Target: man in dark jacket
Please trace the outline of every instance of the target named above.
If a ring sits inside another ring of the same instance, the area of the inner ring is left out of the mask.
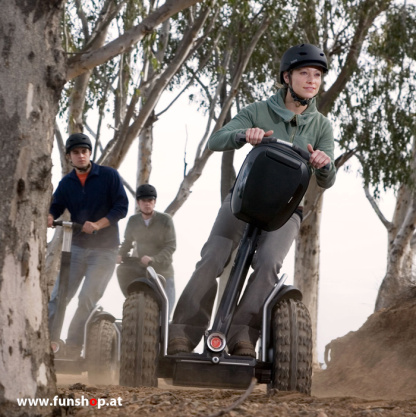
[[[49,304],[49,326],[51,334],[60,333],[60,329],[52,329],[58,301],[69,303],[76,293],[84,277],[85,279],[79,294],[79,304],[69,327],[65,351],[67,355],[75,358],[79,357],[82,348],[84,323],[100,298],[101,298],[114,271],[119,243],[118,221],[127,215],[128,207],[128,200],[120,177],[117,171],[112,168],[96,164],[90,161],[92,146],[90,139],[82,133],[71,134],[66,143],[66,153],[74,169],[61,180],[53,196],[48,217],[48,227],[53,227],[53,220],[58,218],[67,208],[71,215],[71,221],[83,225],[80,233],[74,233],[71,249],[71,261],[67,295],[66,300],[58,300],[59,276],[54,287]]]

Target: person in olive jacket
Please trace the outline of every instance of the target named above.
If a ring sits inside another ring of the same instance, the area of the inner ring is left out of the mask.
[[[154,210],[156,203],[157,193],[156,188],[149,184],[143,184],[138,187],[136,193],[136,199],[140,212],[130,217],[125,231],[124,240],[119,249],[118,263],[121,263],[117,269],[117,274],[121,290],[126,297],[127,293],[127,286],[136,278],[144,275],[146,266],[152,266],[158,274],[162,275],[166,280],[166,285],[165,289],[169,303],[169,314],[171,313],[175,300],[175,290],[173,262],[172,256],[176,248],[176,236],[173,221],[170,215],[165,213],[159,212]],[[127,257],[133,248],[133,257]]]
[[[335,182],[336,172],[334,164],[334,140],[332,127],[328,119],[317,110],[316,98],[322,83],[323,74],[328,71],[327,58],[320,48],[310,44],[301,44],[288,49],[282,57],[280,68],[280,81],[283,86],[276,93],[266,100],[253,103],[244,108],[228,123],[212,135],[208,142],[208,148],[213,151],[226,151],[240,148],[245,145],[235,140],[238,134],[245,133],[247,143],[256,146],[265,137],[273,135],[279,139],[292,143],[310,152],[309,162],[313,169],[319,187],[330,188]],[[209,323],[217,290],[217,279],[223,272],[243,234],[245,223],[235,218],[230,210],[230,193],[225,199],[220,209],[210,235],[201,252],[201,257],[191,278],[178,301],[169,330],[168,354],[175,354],[183,352],[190,352],[197,346]],[[267,296],[275,284],[284,259],[299,231],[302,218],[302,206],[300,206],[285,225],[279,229],[271,232],[262,232],[252,264],[253,270],[244,293],[236,309],[227,337],[227,345],[230,354],[256,357],[255,348],[261,327],[263,306]],[[329,170],[323,169],[329,163]]]

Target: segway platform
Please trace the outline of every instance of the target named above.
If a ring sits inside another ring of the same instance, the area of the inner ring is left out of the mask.
[[[256,376],[256,369],[257,362],[254,358],[238,356],[211,356],[204,354],[190,353],[186,354],[167,356],[159,361],[160,368],[162,368],[164,363],[171,369],[166,369],[165,377],[171,377],[173,385],[184,386],[190,386],[212,388],[224,388],[245,389],[250,385],[252,378]],[[162,371],[160,369],[159,376]]]

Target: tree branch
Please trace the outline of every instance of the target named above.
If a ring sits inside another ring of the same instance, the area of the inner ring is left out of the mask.
[[[264,19],[256,33],[253,37],[251,41],[240,60],[232,77],[232,84],[227,99],[225,100],[215,126],[214,131],[219,129],[223,125],[227,115],[231,107],[243,75],[245,69],[259,40],[266,30],[270,23],[268,19]],[[206,163],[213,152],[206,147],[205,147],[200,155],[195,158],[194,165],[185,177],[181,183],[177,194],[172,202],[168,206],[164,212],[168,213],[173,216],[181,206],[185,203],[191,192],[191,188],[198,178],[199,178]],[[209,127],[213,115],[211,113],[208,123]],[[208,129],[203,139],[204,143],[208,134]],[[199,147],[201,147],[201,140]]]
[[[368,0],[360,6],[361,14],[357,26],[357,29],[352,40],[348,55],[345,60],[345,63],[337,78],[330,88],[325,93],[321,95],[319,106],[319,110],[325,115],[329,113],[331,107],[350,79],[352,74],[356,71],[358,63],[358,59],[362,49],[364,40],[370,28],[374,23],[374,20],[379,16],[381,12],[387,10],[392,1],[390,0],[377,1],[373,0]]]
[[[368,186],[364,186],[364,189],[366,197],[370,203],[370,204],[380,220],[388,231],[390,231],[391,230],[393,226],[392,222],[388,221],[385,217],[381,211],[381,210],[374,198],[371,194]]]
[[[72,79],[86,71],[104,63],[118,55],[126,52],[134,45],[141,41],[145,36],[161,23],[182,10],[202,1],[203,0],[167,0],[166,3],[149,15],[139,24],[108,44],[100,48],[74,57],[68,60],[68,65],[67,80]]]
[[[189,57],[195,40],[197,35],[203,26],[211,8],[207,7],[196,20],[194,26],[188,29],[181,42],[172,61],[162,74],[158,76],[158,80],[155,84],[152,89],[146,92],[146,100],[135,120],[129,128],[125,135],[113,139],[107,146],[104,154],[102,158],[102,163],[117,168],[120,164],[135,138],[139,135],[145,124],[148,118],[153,111],[159,100],[162,93],[174,75]]]
[[[128,0],[122,0],[115,8],[114,4],[114,0],[106,0],[99,15],[94,28],[90,36],[86,45],[84,51],[98,48],[102,46],[101,36],[106,36],[108,28],[112,21],[117,15]]]

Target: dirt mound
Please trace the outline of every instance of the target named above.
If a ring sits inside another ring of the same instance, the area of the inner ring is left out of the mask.
[[[359,330],[349,333],[343,337],[334,340],[327,346],[328,366],[326,370],[315,373],[313,380],[313,395],[320,396],[354,396],[364,398],[385,398],[403,399],[415,397],[416,393],[416,300],[402,303],[402,305],[379,311],[370,316],[366,322]]]

